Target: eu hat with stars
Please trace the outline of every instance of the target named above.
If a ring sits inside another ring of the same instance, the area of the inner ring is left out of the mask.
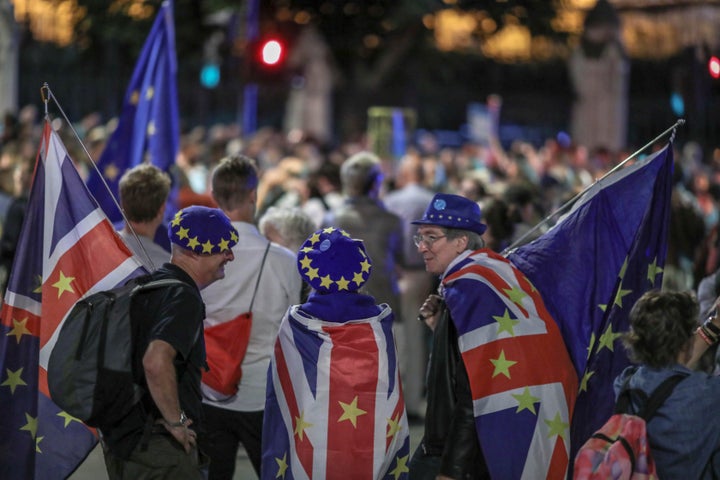
[[[191,206],[177,212],[168,229],[168,235],[171,242],[199,254],[216,254],[230,249],[238,242],[238,234],[228,218],[220,209],[201,206]]]
[[[369,278],[371,271],[371,260],[367,254],[363,242],[358,239],[353,239],[346,231],[333,227],[328,227],[315,232],[305,241],[299,250],[297,258],[298,270],[303,278],[319,293],[332,293],[346,291],[350,292],[357,291]]]
[[[481,211],[479,205],[474,201],[458,195],[441,193],[436,193],[423,215],[422,219],[410,222],[416,225],[433,225],[448,228],[466,230],[474,232],[481,235],[486,231],[487,226],[481,222]]]

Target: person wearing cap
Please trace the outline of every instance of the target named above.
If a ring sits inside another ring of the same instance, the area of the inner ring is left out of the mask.
[[[202,328],[206,310],[199,291],[225,276],[224,267],[234,259],[232,248],[238,240],[238,235],[226,215],[219,209],[194,206],[178,211],[171,223],[168,232],[172,250],[170,260],[147,276],[147,281],[166,279],[180,280],[179,284],[151,290],[135,297],[131,314],[138,327],[134,352],[136,369],[143,372],[147,392],[138,406],[118,425],[102,431],[106,466],[110,480],[136,478],[203,479],[202,464],[197,447],[197,436],[203,433],[203,416],[200,393],[201,368],[206,364]]]
[[[486,247],[482,236],[487,227],[481,221],[480,207],[476,202],[458,195],[439,193],[433,197],[422,218],[413,222],[418,228],[414,241],[423,258],[427,271],[440,277],[438,293],[429,296],[419,310],[418,319],[433,329],[432,348],[427,373],[427,406],[424,435],[410,462],[410,476],[414,479],[468,479],[536,477],[551,478],[568,465],[554,466],[570,454],[567,429],[577,391],[577,376],[556,324],[548,316],[539,294],[508,260]],[[527,443],[511,438],[509,432],[516,436],[529,432]],[[554,431],[531,433],[552,424]],[[491,416],[498,412],[509,412],[500,419]]]
[[[409,432],[397,362],[397,352],[392,330],[393,312],[387,304],[377,304],[374,298],[362,291],[374,267],[362,241],[351,237],[348,232],[331,226],[315,232],[304,242],[297,255],[297,268],[303,278],[313,289],[305,303],[291,307],[282,320],[269,370],[263,432],[262,478],[408,478]]]

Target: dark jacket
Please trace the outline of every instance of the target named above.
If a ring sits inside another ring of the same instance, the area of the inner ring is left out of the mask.
[[[403,227],[400,218],[387,210],[381,202],[367,197],[357,197],[346,200],[344,204],[332,212],[325,218],[324,226],[333,226],[341,228],[348,232],[352,237],[362,239],[372,262],[372,273],[364,287],[367,293],[375,298],[378,303],[386,303],[391,307],[397,322],[402,318],[399,286],[397,274],[397,268],[402,258]]]
[[[468,376],[459,350],[457,333],[447,308],[444,304],[433,334],[432,351],[428,368],[427,412],[425,419],[425,433],[422,443],[426,454],[433,456],[441,456],[441,474],[458,479],[476,479],[490,478],[476,432],[472,398]]]

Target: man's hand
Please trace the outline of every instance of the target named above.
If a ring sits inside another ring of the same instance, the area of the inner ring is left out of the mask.
[[[189,454],[192,448],[196,447],[196,432],[188,428],[193,422],[190,418],[182,425],[176,426],[172,426],[166,422],[162,422],[167,431],[171,433],[176,440],[182,445],[185,451]]]
[[[418,320],[425,322],[427,326],[433,330],[437,324],[440,307],[442,303],[442,299],[439,295],[431,294],[426,299],[419,310]]]

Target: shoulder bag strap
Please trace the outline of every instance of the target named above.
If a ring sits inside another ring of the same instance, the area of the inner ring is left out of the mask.
[[[271,243],[269,241],[264,252],[263,258],[261,264],[260,270],[257,278],[254,290],[249,309],[250,312],[252,312],[255,296],[256,296],[265,262]]]

